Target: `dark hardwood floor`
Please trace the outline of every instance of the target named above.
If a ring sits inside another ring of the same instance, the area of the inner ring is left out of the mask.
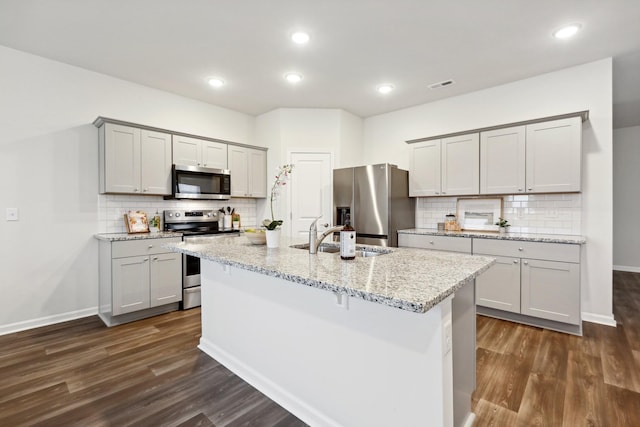
[[[583,338],[499,320],[478,316],[477,331],[477,387],[473,397],[474,411],[477,416],[475,426],[586,426],[633,427],[640,426],[640,274],[619,272],[614,272],[614,314],[618,324],[616,328],[583,322]]]
[[[122,326],[107,329],[96,316],[0,337],[0,426],[218,426],[304,426],[302,422],[195,348],[200,334],[200,310],[194,309],[164,315]],[[614,311],[618,325],[617,329],[584,322],[584,337],[577,337],[484,317],[478,316],[477,387],[473,401],[477,426],[640,426],[640,274],[614,272]]]

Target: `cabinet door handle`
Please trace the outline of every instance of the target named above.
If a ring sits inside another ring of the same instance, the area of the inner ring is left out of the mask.
[[[142,190],[144,191],[142,192],[147,192],[148,190],[148,188],[146,188]]]
[[[515,264],[518,264],[518,260],[513,260],[514,265]]]
[[[138,188],[133,188],[135,189],[132,191],[137,192],[140,190]]]
[[[520,247],[517,249],[522,252],[524,250],[522,249],[524,248]]]
[[[142,261],[146,262],[150,259],[148,258],[146,258]]]
[[[518,191],[521,192],[524,190],[522,188],[518,188]]]
[[[528,261],[524,261],[522,262],[526,265],[528,265]]]
[[[436,195],[441,194],[439,192],[435,192]]]
[[[440,193],[445,194],[447,193],[443,191]]]
[[[533,190],[532,187],[529,187],[528,190],[531,191]]]
[[[149,249],[153,248],[153,245],[148,245],[148,247]]]
[[[158,260],[158,257],[154,257],[153,260],[156,261]]]
[[[435,243],[433,241],[429,241],[429,244],[433,245]]]

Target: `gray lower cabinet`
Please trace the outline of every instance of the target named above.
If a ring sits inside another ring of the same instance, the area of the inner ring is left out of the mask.
[[[521,269],[521,314],[577,325],[581,322],[580,307],[580,264],[529,259],[523,259]]]
[[[473,255],[494,256],[497,262],[476,280],[476,302],[478,306],[531,317],[509,318],[527,323],[536,323],[530,318],[543,319],[560,323],[579,326],[581,322],[580,307],[580,245],[569,244],[513,241],[489,239],[473,239]],[[563,326],[542,323],[539,326],[563,329]],[[487,313],[499,316],[499,312],[491,311]]]
[[[406,247],[456,252],[470,254],[472,253],[472,239],[467,237],[444,236],[430,235],[412,234],[398,233],[398,247]]]
[[[476,278],[476,304],[478,313],[555,330],[577,334],[581,334],[580,283],[580,254],[581,246],[577,244],[569,244],[448,236],[398,233],[398,246],[458,252],[476,255],[490,256],[496,258],[496,263]]]
[[[177,309],[182,297],[182,254],[170,252],[160,246],[165,243],[180,242],[181,238],[161,238],[121,241],[100,241],[100,288],[99,315],[108,326],[124,323]]]
[[[476,279],[476,304],[487,307],[516,313],[520,313],[521,307],[521,276],[520,259],[515,259],[508,257],[493,256],[496,258],[496,263]],[[481,255],[494,256],[490,254],[475,254]]]

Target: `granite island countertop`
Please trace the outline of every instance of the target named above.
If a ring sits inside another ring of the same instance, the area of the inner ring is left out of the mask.
[[[467,282],[486,270],[495,262],[495,258],[406,248],[386,248],[364,245],[357,245],[375,251],[390,251],[389,253],[373,257],[358,257],[350,261],[341,260],[339,254],[322,252],[312,255],[306,250],[293,248],[289,245],[307,243],[299,239],[280,238],[280,247],[271,249],[263,245],[252,245],[245,236],[216,239],[215,243],[191,243],[183,242],[162,245],[171,250],[270,276],[279,278],[302,285],[339,293],[400,309],[420,313],[426,312],[452,294]]]
[[[478,238],[487,239],[508,240],[551,243],[574,244],[579,244],[581,245],[586,243],[586,237],[579,235],[540,234],[532,233],[527,233],[509,232],[502,234],[495,232],[472,231],[468,230],[456,232],[457,231],[438,231],[437,229],[421,228],[408,229],[398,230],[398,234],[408,234],[427,235],[455,237]]]
[[[95,238],[99,240],[110,241],[118,241],[137,240],[150,239],[169,238],[182,237],[182,233],[176,232],[169,232],[159,231],[161,232],[137,233],[132,234],[126,233],[99,233],[94,235]]]

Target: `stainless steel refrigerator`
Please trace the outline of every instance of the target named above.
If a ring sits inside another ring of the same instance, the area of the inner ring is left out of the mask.
[[[358,167],[337,169],[333,170],[334,224],[342,226],[345,222],[347,214],[350,214],[351,222],[356,231],[358,243],[385,246],[397,247],[397,230],[415,227],[415,198],[409,198],[408,191],[408,172],[389,164],[378,164]]]

